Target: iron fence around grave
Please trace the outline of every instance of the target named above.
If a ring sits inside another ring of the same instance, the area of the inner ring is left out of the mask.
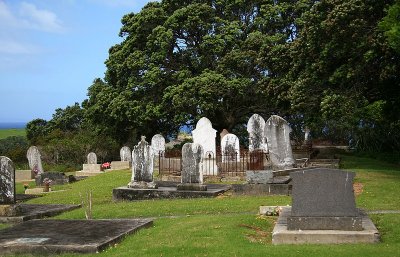
[[[245,176],[246,170],[262,170],[267,168],[270,164],[268,154],[262,151],[249,151],[246,149],[241,149],[239,153],[237,152],[222,153],[218,150],[216,155],[212,152],[207,152],[203,160],[203,175],[208,176],[222,176],[226,177],[237,176]],[[159,170],[161,175],[167,175],[180,176],[182,168],[182,155],[180,150],[168,150],[164,152],[160,152],[159,159]]]

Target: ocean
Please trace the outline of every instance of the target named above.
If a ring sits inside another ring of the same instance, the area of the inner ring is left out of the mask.
[[[25,122],[0,122],[0,129],[16,129],[25,128],[27,123]]]

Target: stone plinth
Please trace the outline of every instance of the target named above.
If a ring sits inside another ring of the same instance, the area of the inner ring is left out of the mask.
[[[131,181],[128,185],[129,188],[144,189],[156,189],[158,187],[156,183],[152,182],[138,181]]]
[[[380,238],[379,233],[375,226],[367,215],[363,213],[359,213],[362,219],[362,231],[327,230],[287,230],[287,221],[291,214],[291,207],[283,207],[272,233],[272,244],[276,245],[283,244],[350,244],[373,243],[378,243]]]
[[[246,181],[250,184],[267,184],[269,180],[273,178],[273,171],[271,170],[247,170],[246,173]]]
[[[177,186],[177,190],[197,191],[207,191],[207,186],[203,184],[185,183],[183,184],[178,184]]]
[[[102,172],[101,168],[101,164],[83,164],[83,170],[81,171],[86,172]]]
[[[115,170],[130,169],[131,167],[131,162],[127,161],[115,161],[111,162],[111,167],[114,171]]]
[[[0,216],[7,217],[14,216],[18,215],[21,212],[20,209],[19,205],[15,204],[11,205],[0,205]]]

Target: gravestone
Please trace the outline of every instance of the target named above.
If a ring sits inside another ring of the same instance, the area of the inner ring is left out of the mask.
[[[94,152],[90,152],[87,156],[87,164],[97,164],[97,156]]]
[[[91,176],[99,174],[103,172],[101,168],[101,164],[97,164],[97,156],[94,152],[90,152],[87,156],[87,163],[85,164],[83,164],[83,170],[78,172],[77,173],[78,176]]]
[[[160,134],[157,134],[153,136],[151,140],[151,146],[153,150],[155,156],[159,156],[160,152],[164,152],[165,150],[165,141],[164,137]]]
[[[36,174],[33,175],[38,175],[42,173],[43,171],[43,169],[41,159],[41,155],[37,147],[35,146],[30,146],[27,152],[27,157],[30,169]]]
[[[288,230],[336,230],[357,231],[362,230],[362,219],[359,212],[356,207],[353,189],[353,179],[356,173],[347,171],[332,169],[320,168],[294,172],[291,173],[293,186],[292,191],[292,207],[291,214],[287,221]]]
[[[0,156],[0,179],[1,177],[0,186],[0,204],[14,204],[15,202],[15,171],[13,163],[9,158],[4,156]]]
[[[210,120],[204,117],[197,122],[196,127],[192,132],[193,139],[193,143],[201,145],[203,150],[203,169],[204,175],[217,175],[218,171],[218,168],[216,164],[216,134],[217,130],[213,129]]]
[[[272,164],[272,168],[276,170],[286,169],[290,169],[295,167],[295,159],[294,161],[290,140],[290,134],[291,130],[287,122],[282,118],[276,115],[272,115],[267,121],[265,125],[265,136],[267,140],[270,160]]]
[[[140,141],[137,146],[135,146],[132,152],[132,176],[131,181],[128,185],[128,187],[133,188],[157,188],[157,185],[153,181],[153,151],[150,145],[145,140],[145,136],[142,136]]]
[[[220,132],[220,137],[222,143],[222,141],[223,137],[228,134],[229,134],[229,131],[227,129],[223,129],[221,133]]]
[[[120,158],[122,162],[131,162],[132,160],[132,156],[131,149],[127,146],[125,146],[120,149]]]
[[[182,148],[182,165],[181,180],[181,184],[178,184],[177,189],[180,190],[206,191],[207,189],[206,185],[203,185],[202,161],[204,155],[203,148],[200,144],[194,143],[185,143]]]
[[[252,151],[259,150],[268,151],[268,146],[267,146],[265,137],[264,133],[265,121],[261,116],[257,114],[253,114],[250,118],[247,124],[247,130],[249,134],[249,150]]]
[[[197,122],[196,127],[197,128],[192,131],[193,139],[193,143],[200,144],[203,150],[203,157],[208,157],[208,153],[210,153],[211,152],[214,156],[216,153],[216,146],[215,142],[216,134],[216,130],[212,128],[212,125],[209,119],[205,117],[203,117]]]
[[[222,138],[221,142],[222,162],[239,162],[240,160],[240,150],[239,139],[236,135],[229,133]]]

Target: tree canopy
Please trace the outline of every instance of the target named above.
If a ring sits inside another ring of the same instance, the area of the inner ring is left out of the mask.
[[[272,113],[286,117],[299,131],[306,126],[312,128],[314,135],[328,138],[335,141],[352,141],[357,147],[379,150],[400,149],[400,137],[397,132],[400,128],[400,67],[398,46],[399,2],[391,0],[376,1],[372,0],[238,0],[234,1],[222,0],[164,0],[149,3],[140,12],[126,14],[122,19],[122,25],[119,35],[123,38],[122,42],[111,47],[107,61],[105,77],[96,79],[88,90],[88,99],[81,104],[57,110],[52,120],[47,123],[39,120],[31,122],[32,128],[28,135],[43,135],[41,128],[46,127],[50,131],[60,130],[64,133],[75,131],[86,131],[107,137],[119,144],[136,141],[141,135],[151,136],[155,134],[174,135],[182,125],[192,126],[203,116],[208,117],[219,131],[225,128],[231,131],[240,130],[254,112],[268,118]]]

